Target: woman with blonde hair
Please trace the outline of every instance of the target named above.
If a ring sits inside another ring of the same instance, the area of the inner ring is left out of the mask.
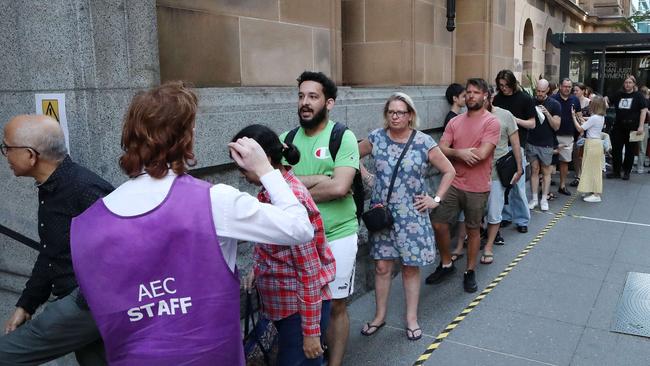
[[[394,219],[393,226],[369,233],[369,241],[371,245],[371,254],[375,262],[376,310],[374,318],[363,327],[361,333],[366,336],[374,335],[385,324],[385,320],[393,266],[397,259],[402,263],[402,276],[406,300],[406,336],[408,340],[419,340],[422,335],[417,318],[420,284],[420,267],[434,262],[435,256],[434,235],[428,212],[438,206],[448,189],[455,175],[455,170],[449,161],[441,152],[433,138],[417,130],[418,116],[412,99],[404,93],[395,93],[386,100],[383,113],[384,119],[383,128],[372,131],[367,138],[359,143],[360,158],[369,155],[373,156],[376,175],[371,198],[371,207],[382,205],[386,207]],[[430,164],[443,173],[442,179],[433,197],[428,194],[429,189],[425,176]],[[372,180],[372,176],[362,167],[362,175],[366,181]],[[389,195],[391,182],[394,178],[394,188]]]
[[[591,193],[591,195],[586,196],[582,199],[587,202],[601,202],[602,187],[603,149],[601,134],[604,123],[604,116],[606,112],[606,104],[604,99],[599,96],[594,96],[589,105],[590,116],[584,123],[573,115],[573,119],[576,130],[580,133],[584,133],[585,140],[581,179],[577,188],[578,192],[587,193]]]

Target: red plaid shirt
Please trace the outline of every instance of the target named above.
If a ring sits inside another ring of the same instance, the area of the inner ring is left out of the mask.
[[[284,173],[284,178],[301,204],[306,208],[310,221],[314,227],[315,234],[312,242],[291,246],[261,244],[255,245],[255,263],[254,268],[257,288],[262,300],[262,311],[270,320],[280,320],[296,313],[300,314],[302,321],[302,331],[304,336],[320,336],[321,301],[332,299],[328,284],[335,278],[335,263],[333,255],[325,237],[322,219],[316,205],[307,189],[296,177],[290,169]],[[258,195],[259,201],[265,203],[271,202],[268,192],[263,189]]]

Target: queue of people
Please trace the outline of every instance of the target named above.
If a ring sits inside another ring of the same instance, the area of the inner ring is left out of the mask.
[[[538,80],[533,98],[522,89],[511,70],[501,70],[495,78],[498,94],[481,78],[450,86],[445,95],[451,106],[440,142],[417,129],[420,119],[413,99],[396,91],[386,100],[378,127],[359,141],[352,131],[328,118],[338,98],[336,84],[323,73],[306,71],[298,78],[298,127],[279,135],[265,125],[249,125],[236,134],[228,145],[231,158],[247,181],[261,188],[256,198],[225,184],[211,185],[186,174],[196,162],[193,150],[198,97],[184,82],[170,82],[135,95],[124,119],[119,164],[129,179],[117,188],[72,161],[66,151],[63,134],[57,122],[46,116],[20,115],[5,125],[1,149],[15,175],[33,177],[38,189],[41,250],[31,275],[0,340],[0,365],[36,365],[74,352],[80,365],[212,365],[216,363],[242,366],[245,362],[241,339],[237,245],[241,241],[255,242],[253,271],[245,276],[245,290],[258,289],[263,315],[273,322],[279,334],[278,365],[321,365],[326,352],[329,366],[342,365],[350,329],[346,299],[353,293],[359,224],[351,188],[358,171],[371,192],[370,205],[389,216],[387,224],[368,232],[371,257],[375,262],[375,312],[359,331],[365,336],[372,336],[385,325],[393,267],[400,264],[405,299],[404,336],[412,342],[422,337],[418,314],[422,267],[435,263],[439,252],[439,265],[424,279],[427,284],[443,283],[456,269],[455,262],[467,255],[462,287],[469,293],[477,291],[476,272],[478,264],[488,265],[494,261],[494,245],[505,244],[499,230],[514,222],[519,233],[527,233],[531,209],[549,210],[552,166],[560,164],[559,194],[572,195],[567,186],[569,163],[576,158],[582,135],[583,153],[575,184],[587,203],[602,200],[605,142],[603,131],[608,98],[585,95],[585,86],[563,79],[555,96],[549,80]],[[613,171],[607,177],[628,179],[637,150],[632,137],[643,134],[647,105],[631,76],[626,78],[623,90],[608,102],[618,110],[612,138]],[[510,154],[517,167],[504,185],[496,162]],[[426,177],[431,167],[442,174],[438,187],[430,187]],[[451,250],[451,225],[461,221],[456,248]],[[525,167],[531,165],[531,198],[527,199]],[[32,319],[33,314],[52,295],[58,298]],[[363,162],[366,157],[373,158],[368,170]]]

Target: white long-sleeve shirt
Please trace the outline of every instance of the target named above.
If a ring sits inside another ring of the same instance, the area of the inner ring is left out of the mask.
[[[314,229],[309,220],[306,210],[298,201],[278,170],[275,170],[261,177],[260,181],[269,193],[273,205],[260,203],[257,198],[224,184],[218,184],[210,188],[210,194],[213,220],[224,257],[231,270],[235,269],[237,249],[237,242],[241,240],[264,243],[273,243],[283,245],[294,245],[311,241],[314,235]],[[161,204],[168,194],[176,175],[170,170],[167,176],[157,179],[145,174],[129,180],[103,199],[104,203],[111,212],[121,216],[135,216],[148,212]]]

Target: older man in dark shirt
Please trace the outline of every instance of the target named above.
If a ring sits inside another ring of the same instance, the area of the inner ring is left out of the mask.
[[[40,241],[40,252],[31,275],[11,317],[5,324],[5,336],[0,337],[0,365],[33,365],[43,363],[74,351],[81,365],[105,365],[103,346],[96,326],[79,291],[72,265],[69,240],[70,225],[72,218],[82,213],[99,198],[111,192],[113,187],[95,174],[72,161],[67,154],[64,137],[58,122],[46,116],[23,115],[13,118],[5,127],[1,149],[15,175],[33,177],[37,183],[39,204],[38,217],[38,226]],[[58,298],[46,306],[43,312],[32,320],[32,316],[38,307],[47,301],[51,294]]]

